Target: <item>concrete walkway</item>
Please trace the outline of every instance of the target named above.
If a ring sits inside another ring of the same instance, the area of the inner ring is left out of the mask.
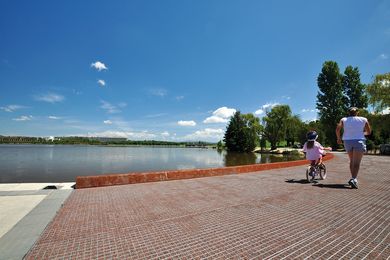
[[[74,183],[13,183],[11,184],[0,184],[0,259],[22,259],[40,236],[46,227],[52,220],[60,208],[67,197],[71,194]],[[44,189],[48,187],[52,188],[54,187],[58,189]]]
[[[313,184],[305,181],[304,167],[296,167],[252,173],[214,177],[74,190],[55,217],[26,256],[26,259],[244,259],[338,259],[342,258],[371,259],[390,259],[390,157],[365,156],[362,163],[359,179],[360,189],[350,189],[346,183],[349,178],[346,154],[337,154],[334,160],[326,162],[328,170],[328,179]]]

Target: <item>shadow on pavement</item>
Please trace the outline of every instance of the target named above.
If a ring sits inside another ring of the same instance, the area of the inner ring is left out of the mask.
[[[305,184],[309,184],[312,182],[308,182],[307,179],[289,179],[285,181],[285,182],[289,183],[294,183]]]
[[[325,188],[342,189],[351,189],[351,187],[349,185],[345,184],[314,184],[313,186],[319,187],[321,188]]]

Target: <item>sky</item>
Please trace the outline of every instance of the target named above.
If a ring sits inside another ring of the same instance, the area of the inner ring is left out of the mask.
[[[34,1],[0,0],[0,135],[47,136],[90,136],[123,137],[134,140],[199,141],[215,142],[222,139],[230,116],[236,111],[252,113],[261,118],[276,104],[287,104],[303,121],[316,120],[317,78],[325,61],[332,60],[338,62],[341,74],[348,65],[359,68],[362,83],[370,83],[375,75],[390,71],[390,0],[369,0],[286,1],[216,0],[69,1]]]

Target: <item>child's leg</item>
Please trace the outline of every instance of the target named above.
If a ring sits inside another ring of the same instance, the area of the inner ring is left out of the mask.
[[[321,164],[322,162],[322,156],[321,154],[318,160],[318,164]]]

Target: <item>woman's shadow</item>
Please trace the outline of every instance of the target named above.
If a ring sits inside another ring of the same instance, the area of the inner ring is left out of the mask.
[[[292,183],[307,184],[311,184],[316,187],[323,188],[341,189],[351,189],[351,187],[349,185],[345,184],[327,184],[317,183],[319,182],[315,180],[311,182],[307,181],[307,179],[289,179],[285,181],[288,183]]]
[[[324,184],[318,183],[320,184],[315,184],[312,186],[321,187],[319,188],[324,188],[341,189],[351,189],[351,187],[349,185],[345,184]]]

